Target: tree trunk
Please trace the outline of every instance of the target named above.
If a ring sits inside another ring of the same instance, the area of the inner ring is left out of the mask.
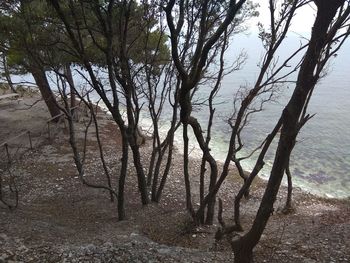
[[[248,177],[246,176],[242,166],[241,167],[241,163],[238,161],[234,161],[237,169],[240,176],[243,180],[243,185],[247,185]],[[250,184],[248,188],[247,186],[244,192],[244,196],[247,200],[249,198],[250,188]]]
[[[288,213],[292,211],[293,211],[292,206],[292,190],[293,192],[292,176],[290,170],[290,166],[289,161],[290,163],[289,157],[287,164],[286,170],[285,172],[287,177],[288,187],[287,197],[285,206],[283,210],[284,213]]]
[[[265,163],[264,164],[264,159],[265,155],[269,148],[273,140],[280,129],[282,125],[282,118],[280,118],[273,130],[266,138],[266,141],[259,155],[255,165],[253,169],[245,182],[239,191],[235,198],[234,203],[234,221],[236,226],[238,230],[243,230],[243,228],[240,221],[240,203],[243,197],[246,192],[250,187],[253,181],[263,167]]]
[[[165,186],[166,181],[171,167],[172,162],[173,144],[173,140],[174,134],[172,134],[170,140],[167,159],[166,166],[161,179],[160,184],[157,191],[156,198],[155,202],[159,202],[161,197],[162,192]]]
[[[183,155],[184,161],[183,166],[185,187],[186,193],[186,207],[187,209],[190,213],[192,216],[194,213],[192,202],[191,191],[189,169],[189,157],[188,159],[189,153],[189,146],[188,129],[188,125],[187,123],[183,123],[183,130],[184,150],[184,157]]]
[[[202,159],[210,165],[210,171],[209,192],[212,192],[214,189],[216,184],[218,172],[217,164],[215,160],[211,154],[207,143],[204,138],[202,130],[200,125],[196,118],[189,116],[187,120],[193,131],[195,135],[197,141],[203,153]],[[207,205],[207,215],[205,220],[205,224],[211,225],[213,222],[215,209],[216,193],[208,200]],[[197,213],[195,220],[196,222],[200,222],[200,217],[203,212],[203,208],[200,213]],[[200,208],[204,203],[204,198],[201,203]]]
[[[153,150],[151,156],[149,164],[148,172],[147,177],[147,185],[149,188],[152,184],[153,175],[154,167],[155,162],[157,154],[157,151]],[[155,141],[153,138],[152,150],[156,148]],[[153,191],[152,193],[152,201],[156,201],[154,200],[153,199]]]
[[[41,94],[47,106],[50,113],[51,117],[54,117],[60,114],[60,111],[57,105],[57,102],[53,93],[50,87],[44,70],[43,69],[39,69],[32,67],[34,68],[30,68],[30,70],[35,80],[35,81],[39,88]],[[58,121],[58,118],[56,118],[55,121]]]
[[[12,92],[17,93],[17,92],[13,84],[10,73],[7,63],[7,59],[5,53],[2,53],[3,66],[4,72],[5,77]]]
[[[172,163],[173,149],[175,132],[177,128],[176,126],[177,118],[177,106],[178,102],[177,100],[177,96],[175,96],[175,102],[173,108],[173,112],[171,124],[171,127],[169,131],[167,137],[168,135],[167,141],[168,139],[167,146],[165,146],[165,144],[163,149],[168,148],[168,152],[167,159],[164,171],[157,191],[156,198],[156,202],[159,202],[161,197],[162,192],[165,186],[166,181],[171,168]],[[178,90],[178,88],[175,89]],[[166,152],[162,153],[163,154]]]
[[[205,161],[204,156],[203,154],[202,159],[200,173],[200,183],[199,188],[200,198],[200,202],[201,206],[204,200],[204,198],[205,192],[204,194],[205,186],[205,174],[207,170],[206,167],[206,159]],[[199,219],[202,224],[204,224],[205,220],[205,210],[202,210],[201,214],[198,215]]]
[[[64,65],[64,70],[67,80],[68,83],[70,87],[70,107],[73,108],[76,106],[76,102],[75,87],[74,82],[70,65],[70,63],[68,63]],[[73,109],[72,111],[74,111]],[[73,112],[72,113],[73,115]]]
[[[137,133],[138,133],[135,126],[131,124],[129,124],[129,126],[126,130],[126,135],[128,139],[128,142],[132,151],[133,157],[133,163],[136,170],[137,177],[138,181],[138,188],[140,193],[141,199],[141,201],[143,205],[147,205],[149,202],[147,187],[147,183],[140,156],[139,146],[137,143],[137,137],[138,137]]]
[[[122,152],[121,167],[119,180],[118,189],[118,220],[120,221],[125,219],[124,197],[124,194],[125,180],[127,172],[128,156],[128,142],[125,135],[123,136],[122,137]]]
[[[233,245],[232,247],[234,252],[234,263],[251,263],[253,262],[253,258],[252,249],[249,247],[244,245],[243,239],[244,237],[239,240],[237,240],[238,241],[238,245],[237,246],[236,244],[236,240],[232,243],[236,245]]]
[[[158,184],[160,169],[163,157],[163,155],[161,149],[156,149],[157,153],[157,159],[155,167],[153,173],[152,191],[152,201],[156,202],[157,198],[156,196]]]
[[[100,136],[99,127],[95,111],[94,110],[92,103],[90,101],[89,107],[91,116],[92,116],[95,128],[95,132],[99,150],[100,158],[106,176],[107,182],[109,188],[112,189],[111,177],[105,160],[102,144]],[[110,190],[110,198],[111,202],[114,202],[114,194],[112,190]],[[71,116],[75,116],[74,115],[71,109],[70,115],[71,113]]]
[[[339,7],[345,0],[329,2],[328,0],[320,0],[315,2],[318,8],[317,14],[312,33],[308,49],[302,62],[298,76],[296,87],[290,100],[282,113],[282,128],[280,138],[276,152],[274,162],[266,189],[254,222],[249,232],[243,237],[232,242],[232,247],[235,254],[235,263],[244,263],[252,261],[253,249],[259,241],[270,216],[274,211],[273,206],[292,150],[295,142],[296,137],[299,131],[299,119],[301,115],[309,94],[313,89],[316,84],[317,78],[314,73],[319,61],[323,49],[326,44],[327,31]]]

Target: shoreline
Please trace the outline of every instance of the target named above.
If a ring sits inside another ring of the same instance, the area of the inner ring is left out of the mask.
[[[113,257],[122,258],[126,263],[143,257],[144,261],[165,262],[169,258],[176,262],[205,262],[209,261],[228,262],[234,260],[228,241],[215,241],[214,237],[217,229],[217,222],[211,227],[192,228],[185,208],[182,166],[182,156],[179,150],[174,151],[173,166],[160,203],[143,206],[140,202],[136,178],[133,167],[129,167],[126,188],[126,205],[127,221],[117,222],[116,203],[110,203],[107,192],[83,186],[77,177],[77,172],[72,160],[71,150],[67,141],[68,135],[62,127],[58,135],[49,143],[45,143],[32,151],[27,152],[23,158],[14,164],[14,172],[19,186],[20,200],[19,207],[12,211],[0,205],[0,258],[22,261],[32,258],[36,262],[45,262],[54,256],[60,262],[64,260],[68,262],[100,259],[105,258],[107,262]],[[296,189],[294,197],[296,211],[286,217],[279,209],[285,202],[285,190],[281,188],[278,199],[275,205],[276,209],[256,250],[255,257],[258,263],[274,255],[270,262],[330,262],[331,258],[338,259],[345,258],[350,259],[350,241],[348,237],[350,233],[350,201],[342,201],[331,199],[323,199]],[[99,115],[101,122],[101,135],[104,141],[105,155],[115,184],[118,176],[120,155],[120,147],[117,127],[102,111]],[[218,195],[224,202],[224,220],[230,223],[233,213],[233,199],[241,182],[232,168]],[[259,206],[265,182],[259,178],[251,188],[251,199],[242,201],[242,223],[247,230]],[[86,164],[86,179],[92,182],[105,182],[94,138],[90,137],[88,143],[88,154]],[[197,175],[201,160],[191,158],[191,181],[193,185],[193,202],[196,207],[199,196],[197,185],[199,179]],[[39,104],[24,112],[17,112],[21,118],[38,118]],[[143,158],[148,160],[150,152],[149,141],[140,149]],[[83,128],[83,123],[78,123],[76,128]],[[12,129],[9,122],[5,129]]]
[[[293,175],[293,182],[294,188],[299,188],[307,193],[314,195],[321,198],[337,199],[341,200],[345,200],[350,199],[350,191],[342,190],[339,191],[337,185],[334,185],[333,189],[330,188],[330,184],[319,182],[315,180],[308,180],[307,176],[303,176]],[[141,129],[148,134],[151,126],[151,120],[145,115],[148,115],[146,111],[145,114],[141,114],[140,123]],[[21,95],[29,92],[33,93],[38,93],[35,86],[31,85],[20,85],[21,89],[20,91]],[[264,181],[268,181],[270,168],[266,164],[264,169],[259,173],[258,177]],[[197,145],[191,144],[192,149],[191,152],[193,158],[201,158],[201,151]],[[174,144],[180,153],[182,148],[182,139],[181,134],[175,137]],[[225,156],[225,153],[220,151],[220,146],[216,146],[220,144],[212,139],[212,148],[215,149],[216,155]],[[98,107],[101,111],[110,116],[110,114],[108,110],[105,106],[102,101],[99,100]],[[254,161],[250,159],[245,170],[248,174],[255,163]],[[164,138],[167,131],[166,128],[160,131],[161,137]],[[222,164],[225,160],[219,157],[216,159],[214,155],[215,160]],[[287,184],[284,176],[281,186],[286,186]],[[333,180],[332,183],[341,183],[340,179],[338,180]],[[81,102],[77,97],[77,103]],[[96,101],[93,99],[93,102],[96,106]],[[337,195],[332,191],[338,191]],[[328,192],[325,188],[329,188]],[[268,161],[273,163],[273,160]],[[166,125],[160,125],[161,127]],[[293,162],[297,164],[297,161]]]
[[[299,177],[293,176],[293,191],[297,190],[316,197],[317,198],[329,199],[342,201],[343,200],[350,200],[350,191],[348,195],[343,197],[326,193],[322,191],[318,191],[314,190],[315,186],[313,188],[312,184],[305,179],[303,179],[307,185],[298,183]],[[141,114],[140,123],[140,129],[148,135],[152,127],[152,123],[150,118],[144,116],[147,114]],[[201,152],[200,148],[192,143],[190,146],[190,152],[189,157],[201,161]],[[174,147],[177,153],[183,158],[182,146],[182,138],[180,134],[174,138]],[[98,106],[99,110],[100,110],[110,118],[112,118],[110,113],[102,101],[97,104],[94,100],[93,103],[94,105]],[[264,182],[268,182],[269,178],[269,172],[265,175],[263,170],[261,171],[255,180],[258,178]],[[286,188],[287,186],[286,178],[284,175],[280,188]],[[219,167],[222,166],[225,160],[218,158],[214,157],[217,162]],[[166,136],[167,129],[162,129],[164,130],[160,130],[161,140]],[[245,173],[250,173],[251,170],[245,169]],[[308,187],[307,184],[311,184]],[[159,126],[162,127],[162,125]],[[192,136],[192,134],[189,135]],[[214,145],[214,143],[211,144]],[[216,148],[215,147],[210,148]]]
[[[303,193],[314,196],[317,198],[328,200],[334,200],[345,201],[350,200],[350,195],[345,197],[332,196],[326,193],[321,193],[317,191],[316,192],[310,191],[311,186],[306,188],[299,184],[295,182],[295,178],[294,176],[293,185],[293,192],[296,190]],[[22,97],[28,97],[35,98],[40,95],[33,85],[29,87],[21,87],[20,92]],[[141,116],[140,122],[141,126],[141,129],[147,133],[149,133],[151,123],[151,119]],[[194,160],[201,161],[201,151],[198,147],[196,148],[192,144],[192,150],[190,153],[190,157]],[[99,107],[97,108],[110,119],[114,123],[112,119],[111,115],[108,110],[103,104],[103,102],[99,102],[97,105],[95,101],[92,102]],[[181,143],[177,144],[176,142],[181,142],[182,140],[181,136],[176,136],[179,137],[175,141],[174,146],[176,153],[180,155],[182,159],[183,157],[182,147]],[[257,177],[262,183],[266,183],[268,180],[268,175],[261,175],[261,172]],[[217,162],[219,167],[223,165],[224,161],[218,158],[214,158]],[[283,180],[280,188],[286,188],[287,184],[285,180]],[[161,132],[161,136],[165,136],[166,129]],[[40,109],[44,109],[45,107],[43,104]],[[249,174],[249,169],[245,171]],[[77,100],[78,105],[80,102],[80,100]],[[236,169],[233,165],[234,169]],[[149,139],[146,140],[149,141]]]

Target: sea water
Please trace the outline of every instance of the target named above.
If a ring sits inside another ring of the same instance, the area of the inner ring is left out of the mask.
[[[302,129],[298,137],[290,162],[294,183],[305,190],[321,196],[344,198],[350,197],[350,68],[350,45],[349,40],[330,62],[326,70],[327,75],[318,82],[309,105],[308,113],[315,115]],[[212,148],[214,153],[221,159],[225,158],[228,149],[227,145],[229,141],[230,127],[224,122],[232,111],[233,95],[241,85],[251,86],[255,83],[260,69],[258,63],[263,53],[263,48],[257,36],[246,36],[234,41],[230,48],[226,57],[237,55],[237,50],[244,49],[248,55],[248,59],[242,69],[229,75],[224,78],[218,97],[221,102],[216,107],[217,117],[214,122]],[[241,154],[248,155],[271,131],[276,123],[294,88],[294,83],[288,83],[280,88],[279,97],[272,103],[265,105],[264,110],[254,115],[243,133],[243,139],[245,146]],[[298,36],[289,36],[278,54],[280,62],[300,46],[301,41]],[[267,178],[272,166],[276,141],[266,156],[266,164],[260,176]],[[253,156],[244,162],[244,169],[250,171],[254,166],[257,155]],[[208,111],[197,113],[199,119],[207,117]],[[292,74],[289,79],[294,81],[297,74]],[[289,65],[294,65],[296,60]]]
[[[337,57],[330,61],[327,71],[327,76],[320,80],[316,87],[310,103],[308,112],[315,115],[302,129],[298,137],[296,145],[293,151],[290,164],[291,171],[295,185],[307,191],[321,196],[341,198],[350,197],[350,68],[350,41],[348,41],[338,53]],[[232,112],[232,103],[235,92],[243,85],[250,87],[254,84],[258,76],[259,70],[258,64],[264,51],[258,36],[250,35],[234,39],[225,57],[226,62],[232,62],[241,49],[247,53],[247,59],[242,69],[226,76],[223,80],[221,89],[217,96],[216,113],[213,126],[213,133],[210,147],[214,156],[218,160],[224,160],[228,149],[228,144],[230,137],[230,128],[226,121]],[[244,147],[240,156],[247,155],[262,141],[275,125],[294,88],[292,82],[281,87],[278,98],[272,103],[265,105],[264,110],[252,117],[249,124],[243,133]],[[278,55],[280,62],[292,52],[301,45],[302,39],[295,35],[287,38]],[[264,167],[260,175],[267,179],[273,162],[276,143],[275,141],[267,154]],[[205,127],[208,114],[208,110],[205,108],[197,109],[193,113]],[[254,167],[256,156],[251,157],[243,162],[243,168],[248,171]],[[197,144],[192,142],[190,154],[194,157],[200,157],[200,151]],[[144,111],[141,124],[145,130],[149,129],[151,122]],[[170,116],[166,116],[161,125],[161,131],[165,136],[170,120]],[[176,133],[175,143],[180,149],[182,144],[182,137],[181,128]],[[77,74],[74,74],[76,83],[86,85],[85,81]],[[13,81],[32,81],[31,77],[27,75],[23,78],[15,77]],[[208,90],[205,86],[199,92],[199,98],[207,95]],[[296,74],[290,76],[290,80],[295,79]],[[291,66],[296,63],[297,59],[289,65]],[[100,72],[102,79],[104,73]]]

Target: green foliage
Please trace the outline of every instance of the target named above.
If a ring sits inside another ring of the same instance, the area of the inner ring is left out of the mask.
[[[109,33],[113,35],[113,53],[116,58],[120,55],[121,40],[127,39],[127,56],[134,63],[151,63],[155,66],[165,63],[170,59],[169,50],[166,43],[167,39],[156,27],[157,20],[152,9],[147,6],[141,6],[134,2],[129,8],[129,10],[125,10],[125,5],[118,3],[114,3],[112,17],[106,17],[107,1],[60,1],[64,11],[75,33],[83,39],[85,56],[91,63],[104,67],[106,63],[103,49],[107,46],[104,29],[101,25],[100,20],[112,19],[113,28]],[[0,46],[2,51],[6,51],[8,63],[12,68],[24,70],[36,65],[47,68],[60,66],[66,63],[73,63],[78,64],[82,63],[81,57],[74,53],[71,41],[67,37],[61,20],[57,18],[56,12],[44,1],[40,0],[18,1],[19,0],[0,6],[0,29],[2,33],[0,37]],[[126,22],[128,22],[127,34],[125,37],[121,29]],[[124,19],[126,11],[130,12],[128,21]]]
[[[85,50],[90,60],[95,63],[104,66],[104,55],[102,51],[107,48],[107,38],[106,34],[112,35],[112,54],[117,58],[122,55],[128,57],[133,63],[140,64],[147,64],[152,62],[154,66],[169,62],[170,54],[167,44],[167,38],[161,31],[157,25],[157,19],[155,10],[150,6],[144,4],[139,6],[136,2],[132,2],[129,6],[122,3],[115,3],[111,14],[106,15],[105,1],[100,1],[100,4],[88,2],[88,3],[80,1],[79,6],[71,7],[69,15],[73,19],[72,9],[76,13],[74,19],[80,27],[80,33],[83,37]],[[110,32],[106,33],[102,25],[110,21],[111,27]],[[125,43],[126,50],[121,49]],[[128,28],[124,33],[124,27]],[[122,54],[125,50],[126,54]]]
[[[8,64],[14,68],[21,69],[27,69],[34,64],[44,64],[45,56],[50,49],[50,35],[46,29],[50,25],[44,20],[48,16],[46,3],[38,0],[32,1],[26,1],[22,2],[16,1],[16,4],[6,7],[9,9],[1,11],[0,23],[0,27],[3,34],[1,41],[1,45],[6,52],[8,60]]]

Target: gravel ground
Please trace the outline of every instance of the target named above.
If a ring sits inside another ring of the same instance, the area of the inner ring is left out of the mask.
[[[140,203],[136,180],[133,167],[129,167],[126,189],[126,205],[127,221],[117,222],[116,203],[110,203],[108,192],[83,186],[79,180],[67,139],[67,132],[62,124],[55,127],[56,138],[50,141],[44,136],[37,136],[38,146],[33,150],[29,150],[12,164],[11,170],[19,190],[19,207],[11,210],[0,204],[0,262],[225,262],[234,261],[228,240],[215,241],[214,236],[218,226],[194,227],[185,210],[183,176],[181,168],[182,156],[176,152],[173,159],[173,166],[166,185],[161,202],[143,207]],[[285,215],[279,211],[285,202],[286,190],[283,186],[275,206],[275,213],[271,218],[261,241],[255,251],[255,262],[350,262],[350,200],[339,200],[323,199],[306,193],[296,188],[294,192],[295,213]],[[120,155],[120,139],[116,128],[105,115],[100,115],[100,123],[106,159],[112,178],[113,185],[117,185]],[[17,120],[0,126],[1,134],[21,132],[21,126],[17,123],[22,118],[35,119],[36,114],[40,115],[38,122],[26,122],[26,129],[39,131],[38,127],[45,127],[45,116],[39,103],[28,109],[25,114],[18,110],[6,115],[8,119],[12,116]],[[91,137],[87,145],[86,172],[86,180],[98,183],[106,183],[96,146],[96,140]],[[257,209],[265,186],[264,180],[257,180],[251,191],[251,198],[242,202],[242,220],[244,227],[248,230]],[[232,219],[233,200],[240,184],[233,168],[228,179],[223,185],[219,195],[224,201],[224,218],[227,223]],[[198,201],[198,170],[201,163],[196,159],[191,159],[191,179],[194,204]],[[8,175],[2,171],[4,194],[12,201],[6,186]],[[142,149],[142,159],[150,160],[149,142]],[[85,128],[82,120],[77,127],[81,132]],[[8,105],[4,108],[0,108],[0,116],[6,116],[1,113],[12,106]],[[22,106],[30,101],[25,98],[16,107]]]

